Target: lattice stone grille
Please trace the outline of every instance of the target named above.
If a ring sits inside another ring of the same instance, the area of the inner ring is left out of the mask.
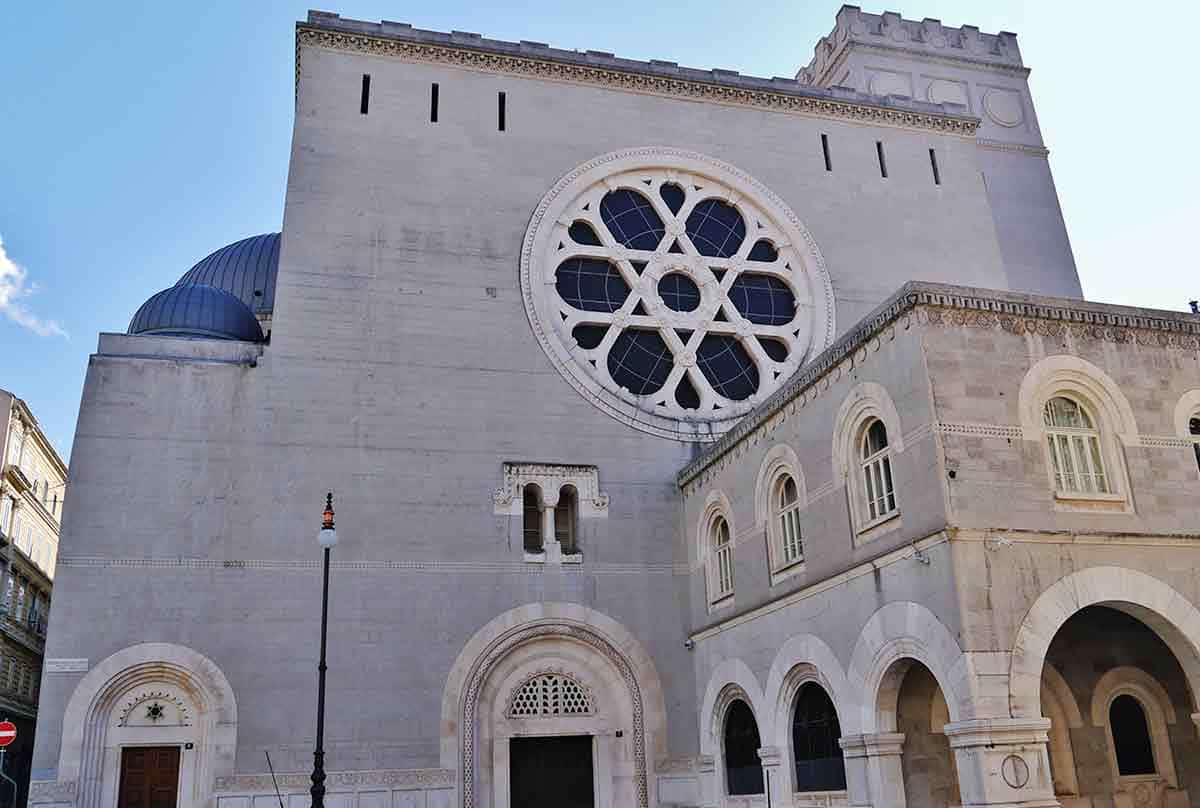
[[[588,715],[592,713],[592,700],[586,689],[570,677],[559,674],[542,674],[528,681],[517,690],[513,697],[509,715],[514,718],[542,716]]]

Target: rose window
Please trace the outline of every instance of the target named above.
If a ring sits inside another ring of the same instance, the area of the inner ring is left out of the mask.
[[[703,156],[668,150],[643,150],[604,158],[569,176],[544,200],[529,229],[521,276],[532,324],[557,366],[589,398],[614,415],[650,432],[692,439],[714,437],[772,392],[794,371],[830,342],[833,327],[831,291],[819,253],[794,215],[773,194],[733,168]]]

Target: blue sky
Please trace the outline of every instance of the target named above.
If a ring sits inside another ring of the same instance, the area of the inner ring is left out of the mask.
[[[26,399],[60,452],[69,453],[86,365],[99,331],[123,331],[136,307],[213,249],[242,237],[280,228],[293,114],[294,22],[304,17],[309,4],[282,0],[215,0],[199,3],[110,1],[18,3],[6,9],[0,39],[0,385]],[[1181,33],[1196,9],[1182,0],[1154,3],[1152,17],[1125,3],[890,0],[885,7],[909,18],[937,17],[947,24],[1017,32],[1056,179],[1086,296],[1099,301],[1178,309],[1200,295],[1200,267],[1190,243],[1199,221],[1195,107],[1178,82],[1195,71]],[[568,3],[538,0],[481,3],[477,0],[323,0],[319,8],[366,20],[392,19],[438,30],[468,30],[499,38],[544,41],[560,47],[601,49],[634,58],[661,58],[696,67],[723,67],[749,74],[790,76],[810,59],[814,42],[830,30],[839,3],[790,0]]]

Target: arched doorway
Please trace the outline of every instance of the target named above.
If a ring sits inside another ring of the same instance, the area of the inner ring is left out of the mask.
[[[762,766],[758,751],[762,746],[757,724],[753,712],[747,703],[739,698],[733,698],[725,711],[722,748],[725,771],[726,792],[731,796],[764,794],[764,782]]]
[[[1183,668],[1163,639],[1137,617],[1110,606],[1092,605],[1079,610],[1063,623],[1050,642],[1046,657],[1042,701],[1051,722],[1050,760],[1057,796],[1123,801],[1149,808],[1189,803],[1189,795],[1200,795],[1200,775],[1177,763],[1200,758],[1200,742],[1191,715],[1197,711]],[[1070,713],[1076,704],[1083,705],[1087,720],[1072,723]]]
[[[904,736],[900,762],[906,805],[924,808],[947,808],[961,803],[955,758],[943,729],[950,719],[946,700],[938,681],[926,665],[906,657],[894,663],[886,674],[880,688],[880,713],[895,715],[895,731]]]
[[[617,622],[600,613],[575,604],[538,603],[520,607],[493,619],[469,640],[450,671],[443,696],[442,764],[460,772],[459,804],[464,808],[537,808],[537,802],[557,808],[580,805],[649,808],[647,761],[662,757],[665,738],[665,708],[654,664],[634,637]],[[551,764],[566,770],[553,791],[527,791],[525,775]],[[589,762],[591,790],[585,789]]]
[[[846,787],[845,764],[839,742],[841,730],[836,710],[830,696],[820,684],[810,681],[801,685],[796,697],[791,723],[793,757],[795,773],[795,791],[803,793],[815,792],[844,791]]]

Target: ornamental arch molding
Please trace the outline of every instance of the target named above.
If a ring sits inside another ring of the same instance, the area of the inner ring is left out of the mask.
[[[913,602],[899,601],[887,604],[875,612],[863,627],[852,654],[847,674],[849,690],[862,695],[857,716],[847,716],[845,720],[852,729],[843,728],[843,735],[858,732],[869,734],[895,732],[897,704],[900,686],[908,666],[905,661],[921,662],[932,673],[946,701],[950,722],[958,722],[974,716],[975,708],[973,673],[968,659],[951,633],[926,606]]]
[[[1174,410],[1173,425],[1177,436],[1186,440],[1194,440],[1195,436],[1190,429],[1190,419],[1200,417],[1200,389],[1193,389],[1183,394],[1177,403]]]
[[[845,673],[835,654],[825,642],[815,635],[807,634],[789,638],[781,647],[770,669],[764,694],[764,709],[772,710],[773,744],[784,753],[783,758],[787,763],[781,770],[788,783],[792,793],[796,790],[795,753],[793,748],[792,723],[797,697],[804,684],[814,683],[822,687],[833,703],[843,736],[858,733],[853,724],[861,710],[859,700],[851,689]]]
[[[1131,405],[1117,383],[1099,367],[1078,357],[1069,355],[1056,355],[1047,357],[1034,364],[1026,374],[1020,386],[1018,400],[1020,422],[1025,440],[1042,441],[1044,432],[1043,411],[1047,398],[1064,393],[1079,397],[1093,409],[1100,420],[1100,432],[1116,435],[1121,442],[1128,446],[1137,445],[1139,438],[1138,428]]]
[[[167,643],[144,643],[118,651],[95,666],[80,680],[66,706],[58,768],[59,783],[68,789],[74,782],[78,808],[97,808],[116,804],[120,765],[120,746],[128,743],[168,745],[192,743],[195,749],[185,752],[180,765],[179,808],[198,808],[210,804],[217,778],[233,774],[236,749],[237,709],[233,689],[217,665],[208,658],[184,646]],[[161,705],[163,718],[144,720],[135,709],[152,701]]]
[[[899,414],[886,388],[876,382],[861,382],[850,390],[840,406],[834,424],[832,451],[834,470],[834,479],[845,482],[858,460],[857,442],[862,424],[873,417],[881,420],[886,428],[889,446],[895,453],[904,453],[905,447]]]
[[[639,147],[603,154],[571,170],[546,193],[534,210],[521,248],[520,281],[527,316],[535,335],[554,367],[585,399],[619,421],[651,434],[685,441],[714,441],[832,342],[836,332],[833,286],[815,239],[789,206],[765,185],[734,166],[703,154],[673,147]],[[727,229],[714,242],[704,229],[720,219]],[[612,223],[628,213],[638,225],[635,233]],[[641,353],[649,357],[642,367],[625,360]]]
[[[1087,606],[1100,605],[1122,611],[1139,620],[1157,634],[1170,648],[1184,672],[1191,693],[1193,710],[1200,688],[1200,609],[1163,581],[1140,571],[1116,567],[1092,567],[1061,578],[1038,597],[1026,615],[1017,633],[1011,655],[1009,682],[1010,713],[1015,718],[1040,718],[1040,690],[1047,651],[1054,637],[1067,619]]]
[[[629,732],[633,802],[641,808],[649,808],[648,774],[653,762],[666,757],[666,709],[660,681],[653,662],[636,638],[617,621],[579,604],[540,603],[518,607],[490,621],[469,640],[451,668],[442,698],[441,760],[443,767],[459,771],[459,805],[466,808],[502,802],[501,787],[507,780],[507,771],[494,770],[504,756],[488,755],[486,747],[507,736],[511,693],[533,678],[542,675],[569,675],[588,691],[596,711],[571,716],[549,717],[552,721],[586,720],[603,722],[604,726],[587,730],[606,744],[616,728]],[[536,725],[547,717],[520,718],[534,734],[555,735],[566,733]],[[627,711],[628,723],[614,721],[613,705]],[[597,797],[602,805],[607,785],[598,781]],[[604,758],[599,760],[597,775],[607,770]],[[557,644],[558,650],[549,654],[538,650]],[[547,658],[555,659],[554,667],[545,667]]]
[[[1162,777],[1172,789],[1179,787],[1171,745],[1168,726],[1176,723],[1176,714],[1169,695],[1160,683],[1142,669],[1130,666],[1121,666],[1107,671],[1099,680],[1094,688],[1091,706],[1092,726],[1105,728],[1108,738],[1108,754],[1114,783],[1122,780],[1115,753],[1115,746],[1109,711],[1114,700],[1121,695],[1131,695],[1142,708],[1146,719],[1157,775]]]
[[[771,487],[782,473],[787,473],[795,480],[801,509],[807,504],[807,490],[802,468],[795,451],[788,444],[780,443],[768,450],[759,468],[755,486],[755,528],[763,528],[771,518]]]
[[[701,727],[700,750],[702,756],[711,756],[720,763],[723,759],[721,747],[724,715],[733,699],[741,699],[747,703],[755,717],[760,738],[774,737],[770,725],[771,714],[766,709],[762,691],[757,679],[747,664],[739,658],[728,658],[721,661],[713,670],[709,678],[701,706]]]

